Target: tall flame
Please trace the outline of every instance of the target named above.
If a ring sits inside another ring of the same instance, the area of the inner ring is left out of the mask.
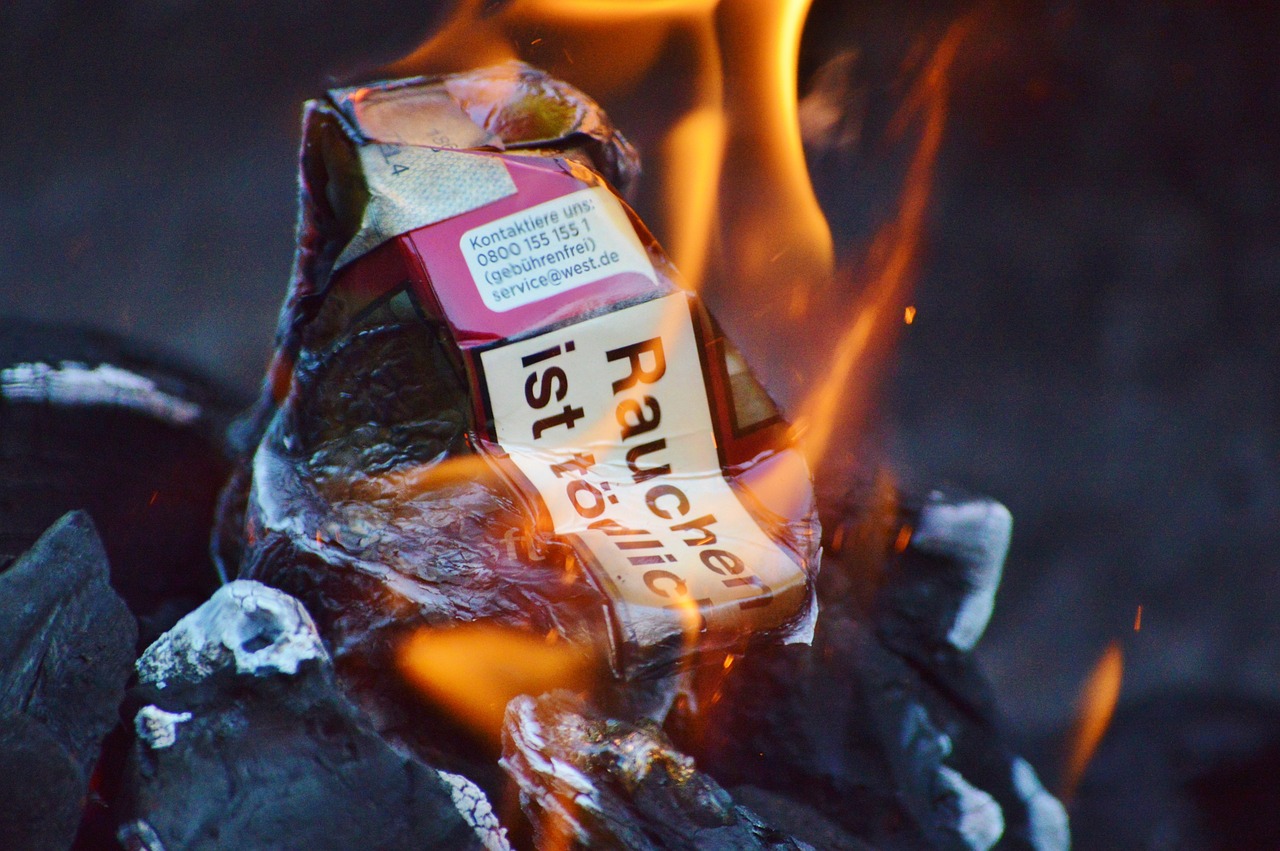
[[[603,99],[610,109],[640,88],[645,111],[665,122],[668,128],[658,150],[658,232],[688,283],[702,287],[711,269],[761,315],[800,317],[815,307],[814,297],[833,277],[834,253],[830,229],[813,192],[804,155],[797,95],[800,40],[812,0],[511,0],[494,10],[491,1],[463,0],[453,17],[434,36],[388,69],[392,74],[441,73],[509,59],[527,60]],[[968,17],[948,29],[895,122],[897,131],[919,123],[920,139],[909,166],[897,214],[875,238],[867,267],[855,276],[864,284],[861,305],[847,329],[839,333],[825,377],[799,408],[798,431],[811,464],[825,455],[837,423],[855,418],[840,416],[876,333],[888,328],[916,268],[934,169],[946,120],[950,72],[959,47],[974,25]],[[663,111],[668,100],[677,104],[675,115]]]
[[[626,106],[665,129],[646,152],[646,166],[657,164],[655,229],[688,283],[696,287],[723,285],[754,300],[753,308],[773,327],[780,312],[794,318],[823,305],[813,293],[835,296],[832,234],[810,183],[801,134],[797,76],[801,37],[812,0],[513,0],[496,6],[491,0],[461,0],[454,16],[414,52],[385,69],[392,75],[447,73],[512,59],[528,61],[598,97],[625,130],[648,131],[639,120],[628,120]],[[897,119],[894,129],[919,133],[896,215],[875,238],[869,260],[853,277],[865,292],[851,324],[838,335],[825,377],[802,405],[796,431],[812,464],[826,453],[855,379],[876,334],[895,325],[918,261],[933,175],[946,120],[951,67],[973,22],[964,20],[946,32]],[[492,729],[503,697],[514,684],[500,664],[478,684],[470,665],[453,666],[455,654],[523,655],[518,639],[481,629],[417,635],[400,658],[409,677],[465,718],[475,713]],[[528,646],[542,679],[520,687],[538,687],[577,675],[573,660],[556,651]],[[696,612],[688,613],[689,640],[696,640]],[[731,655],[717,676],[722,680],[733,663]],[[827,312],[846,316],[847,305]]]
[[[703,282],[714,245],[721,241],[726,279],[751,284],[786,268],[791,278],[829,276],[834,256],[830,231],[810,184],[801,141],[796,96],[800,38],[811,0],[513,0],[489,14],[483,0],[466,0],[440,32],[387,70],[395,74],[448,72],[514,58],[529,61],[605,100],[630,93],[643,80],[660,76],[653,90],[665,89],[683,110],[670,124],[659,150],[660,230],[675,262],[691,285]],[[735,175],[732,201],[749,195],[750,203],[721,203],[721,185],[726,172]]]
[[[797,98],[797,73],[801,38],[810,0],[755,0],[751,2],[724,3],[720,9],[726,61],[726,109],[731,130],[730,147],[733,173],[747,178],[727,184],[724,224],[733,247],[724,257],[729,280],[744,281],[759,293],[759,283],[770,279],[779,291],[786,292],[797,281],[825,280],[832,272],[834,254],[830,229],[818,203],[810,181],[801,138]]]
[[[964,18],[952,25],[939,43],[917,85],[896,116],[893,126],[901,133],[917,117],[923,129],[908,168],[896,216],[879,231],[872,243],[860,310],[849,327],[837,341],[827,375],[804,402],[796,424],[806,456],[812,465],[826,453],[837,425],[842,419],[839,408],[846,403],[850,382],[867,353],[874,332],[891,326],[890,314],[896,315],[899,305],[912,283],[925,226],[935,164],[941,145],[948,112],[951,70],[960,46],[974,26],[973,18]],[[916,312],[912,306],[907,314],[909,323]]]

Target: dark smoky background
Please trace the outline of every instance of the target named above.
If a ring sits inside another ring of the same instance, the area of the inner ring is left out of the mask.
[[[1120,640],[1126,657],[1121,707],[1166,706],[1176,695],[1280,701],[1280,630],[1273,595],[1280,587],[1280,70],[1274,54],[1280,5],[1135,1],[993,4],[959,55],[910,326],[902,327],[880,383],[883,394],[868,444],[909,490],[948,482],[1004,500],[1015,516],[1015,535],[997,610],[979,654],[1017,736],[1051,769],[1084,679],[1109,642]],[[15,0],[0,6],[0,54],[6,114],[0,159],[0,312],[115,330],[170,352],[250,396],[263,370],[290,265],[300,103],[331,83],[357,80],[416,45],[448,12],[447,5],[398,0],[268,3],[138,0],[92,3]],[[886,133],[919,58],[969,5],[912,2],[852,4],[817,1],[806,34],[800,80],[807,86],[826,61],[844,50],[850,89],[842,143],[811,152],[811,168],[840,246],[853,257],[894,209],[910,146]],[[745,349],[768,351],[768,341],[743,341]],[[625,131],[637,117],[614,114]]]

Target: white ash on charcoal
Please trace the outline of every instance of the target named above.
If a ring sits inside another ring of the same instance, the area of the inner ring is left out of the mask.
[[[911,528],[909,543],[892,568],[892,575],[883,592],[885,601],[875,611],[876,628],[883,644],[932,678],[935,688],[924,691],[921,702],[948,735],[952,750],[948,763],[961,770],[965,779],[994,796],[1004,810],[1009,847],[1066,848],[1070,843],[1067,815],[1059,802],[1043,787],[1029,763],[1012,753],[1002,732],[1000,716],[989,687],[970,655],[991,617],[1012,530],[1012,517],[1002,504],[954,490],[934,491],[919,504],[905,509],[903,522]]]
[[[137,632],[133,616],[108,583],[109,572],[105,552],[88,515],[77,511],[61,518],[36,541],[35,545],[0,574],[0,801],[0,847],[16,849],[66,849],[75,837],[103,739],[117,722],[117,712],[130,672]]]
[[[298,601],[259,583],[241,580],[225,586],[151,646],[137,662],[138,684],[127,698],[136,732],[119,807],[119,840],[127,849],[177,851],[187,849],[296,847],[319,849],[382,848],[395,849],[447,848],[504,851],[508,846],[484,795],[464,778],[443,774],[392,749],[336,690],[331,664],[310,618]]]
[[[203,681],[217,671],[231,669],[242,675],[296,674],[303,663],[309,660],[327,660],[327,654],[305,609],[295,599],[254,582],[244,581],[223,586],[202,606],[182,619],[144,652],[136,665],[140,683],[162,690],[170,686]]]
[[[138,711],[134,719],[134,727],[137,738],[155,750],[170,747],[176,742],[178,724],[191,720],[192,716],[190,712],[171,713],[152,705],[147,705]]]
[[[241,401],[209,379],[174,364],[173,359],[111,334],[7,318],[0,323],[0,553],[17,554],[31,545],[42,531],[68,510],[85,510],[93,519],[110,561],[111,583],[139,619],[140,650],[216,589],[218,579],[208,559],[208,535],[218,492],[230,471],[222,433]]]

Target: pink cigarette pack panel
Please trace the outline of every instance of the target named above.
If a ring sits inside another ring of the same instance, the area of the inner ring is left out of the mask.
[[[497,158],[506,166],[517,192],[482,207],[406,234],[402,240],[413,252],[430,282],[431,292],[461,347],[516,337],[591,314],[615,304],[656,296],[673,289],[655,273],[648,251],[637,234],[629,211],[610,189],[591,171],[563,160],[477,153],[473,155]]]

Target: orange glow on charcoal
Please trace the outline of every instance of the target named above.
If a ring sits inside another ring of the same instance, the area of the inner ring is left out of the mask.
[[[484,736],[497,736],[508,701],[521,694],[537,695],[559,688],[579,690],[589,686],[591,670],[588,661],[568,642],[550,643],[545,636],[489,625],[471,624],[443,629],[423,629],[414,633],[400,648],[397,661],[400,672],[434,702],[450,713],[452,717]]]
[[[913,323],[916,313],[916,308],[913,306],[907,306],[904,311],[904,323],[908,325]]]
[[[1078,712],[1061,786],[1060,796],[1064,803],[1069,804],[1085,771],[1110,723],[1119,697],[1123,676],[1123,655],[1118,642],[1113,642],[1107,648],[1087,679],[1081,691]]]

